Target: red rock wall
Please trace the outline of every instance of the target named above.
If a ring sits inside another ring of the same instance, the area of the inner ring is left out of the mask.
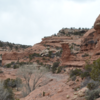
[[[62,45],[63,52],[62,53],[62,57],[61,58],[62,62],[66,62],[70,60],[70,58],[71,52],[68,44],[64,43],[60,45]]]
[[[6,53],[2,55],[2,60],[15,60],[22,59],[24,57],[30,55],[28,53],[24,53],[23,51],[23,53],[13,52],[11,53]]]

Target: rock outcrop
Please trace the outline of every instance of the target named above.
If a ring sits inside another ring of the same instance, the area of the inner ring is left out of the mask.
[[[13,52],[11,53],[5,53],[2,57],[3,60],[16,60],[20,59],[25,55],[22,53]]]
[[[94,24],[94,28],[89,30],[89,31],[84,34],[81,47],[81,51],[85,51],[94,50],[96,49],[97,51],[97,47],[99,49],[100,44],[99,46],[100,42],[100,15],[99,15]]]
[[[69,47],[69,44],[65,43],[60,44],[62,45],[62,49],[63,49],[61,60],[62,58],[62,63],[66,62],[70,60],[71,51]]]
[[[100,15],[99,15],[94,24],[94,28],[97,32],[97,34],[100,34]]]
[[[84,29],[78,28],[80,29],[72,28],[63,28],[60,30],[59,31],[57,34],[57,36],[64,36],[75,35],[79,34],[77,35],[82,35],[86,33],[88,30],[89,29],[86,29],[82,28]]]
[[[81,42],[81,51],[87,51],[95,48],[97,41],[97,40],[98,39],[94,38],[96,30],[95,32],[95,29],[90,29],[89,31],[85,33]]]

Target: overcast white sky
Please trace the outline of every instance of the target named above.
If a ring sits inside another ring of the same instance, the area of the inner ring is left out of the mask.
[[[73,27],[80,28],[78,27],[91,28],[93,25],[95,20],[98,16],[100,13],[100,0],[0,0],[0,40],[4,41],[8,41],[10,42],[23,44],[32,45],[41,41],[41,37],[42,38],[45,36],[49,36],[53,34],[58,32],[61,29],[66,27],[68,28]]]

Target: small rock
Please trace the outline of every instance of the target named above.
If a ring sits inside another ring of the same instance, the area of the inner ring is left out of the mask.
[[[84,93],[80,92],[78,94],[79,97],[83,97],[84,95]]]
[[[74,95],[77,95],[77,92],[74,92]]]
[[[60,87],[60,89],[58,89],[58,93],[62,92],[63,91]]]
[[[68,95],[65,97],[68,99],[71,97]]]
[[[78,95],[77,97],[77,95],[73,97],[72,100],[77,100]]]

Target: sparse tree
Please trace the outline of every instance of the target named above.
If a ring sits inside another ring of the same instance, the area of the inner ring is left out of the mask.
[[[13,94],[11,89],[9,88],[5,88],[4,85],[4,81],[1,81],[0,79],[0,100],[13,100]]]
[[[17,91],[18,91],[21,84],[22,84],[22,80],[21,79],[17,77],[16,80],[16,85]]]
[[[34,90],[38,87],[40,86],[38,85],[44,85],[45,83],[44,82],[46,81],[42,80],[41,82],[41,79],[47,71],[46,68],[42,67],[39,68],[39,70],[36,64],[32,64],[34,65],[26,65],[19,68],[18,75],[24,79],[24,81],[22,85],[22,92],[24,97],[28,95],[30,92]]]

